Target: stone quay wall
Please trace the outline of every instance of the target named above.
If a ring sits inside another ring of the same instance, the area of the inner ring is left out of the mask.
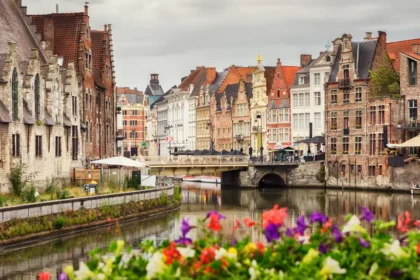
[[[0,207],[0,223],[15,219],[24,219],[38,217],[47,215],[63,213],[67,211],[76,211],[83,208],[88,209],[92,209],[108,205],[118,205],[131,202],[146,201],[152,199],[159,198],[162,193],[166,192],[169,197],[173,196],[174,192],[174,186],[169,187],[120,193],[104,195],[99,195],[87,197],[70,199],[57,200],[37,203],[14,206]]]

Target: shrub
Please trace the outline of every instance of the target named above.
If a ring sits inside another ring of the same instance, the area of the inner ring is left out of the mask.
[[[178,204],[181,200],[181,187],[175,187],[174,189],[174,193],[173,198],[175,203]]]
[[[164,192],[160,195],[159,200],[160,205],[167,205],[169,204],[169,200],[168,196],[166,192]]]
[[[6,206],[7,204],[7,198],[3,196],[0,195],[0,207]]]
[[[325,171],[325,166],[323,165],[321,165],[319,170],[316,174],[316,178],[320,183],[324,183],[325,181],[326,172]]]
[[[59,189],[58,191],[57,189],[56,195],[57,199],[65,199],[69,197],[69,191],[61,189]]]
[[[11,182],[13,195],[20,197],[27,183],[27,181],[25,177],[24,169],[23,165],[19,165],[13,168],[12,167],[9,178]]]
[[[32,185],[28,187],[22,192],[22,197],[23,201],[30,203],[32,203],[36,202],[37,198],[35,195],[36,191],[35,187],[36,186]]]
[[[111,178],[110,181],[107,182],[107,186],[110,190],[113,193],[117,191],[119,190],[117,189],[119,189],[117,184],[115,180],[113,179],[115,178]]]
[[[53,222],[53,225],[54,229],[59,229],[63,228],[64,224],[64,218],[62,216],[58,216]]]

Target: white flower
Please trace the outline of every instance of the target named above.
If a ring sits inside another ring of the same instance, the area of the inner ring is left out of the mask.
[[[307,235],[302,235],[304,236],[299,236],[297,239],[300,243],[305,244],[309,244],[310,242],[309,243],[310,237]]]
[[[251,277],[250,279],[253,280],[255,279],[259,279],[259,277],[261,274],[259,270],[258,271],[258,266],[256,261],[254,259],[251,264],[251,267],[249,269],[249,273]]]
[[[75,275],[76,279],[92,279],[96,276],[95,275],[84,262],[80,262],[79,269],[79,270],[75,272]]]
[[[225,256],[228,253],[227,250],[222,247],[215,251],[215,259],[218,260]]]
[[[384,244],[384,248],[380,250],[384,255],[389,256],[394,259],[403,258],[408,256],[408,254],[401,248],[399,240],[394,240],[392,244],[386,243]]]
[[[326,260],[324,265],[320,272],[320,274],[327,277],[332,274],[344,274],[346,273],[346,269],[340,268],[338,261],[330,257],[329,256]]]
[[[354,214],[343,228],[342,233],[355,232],[365,232],[366,230],[362,227],[361,226],[361,222],[359,218],[356,216]]]
[[[161,252],[155,252],[150,259],[148,265],[147,263],[146,269],[147,273],[146,278],[149,279],[153,278],[157,274],[162,273],[166,267],[166,266],[163,260],[163,256]]]
[[[377,263],[375,262],[371,267],[369,271],[369,274],[367,275],[372,276],[377,271],[379,267]]]
[[[181,247],[177,248],[177,249],[183,258],[187,259],[188,258],[193,258],[195,254],[195,250],[191,248],[186,248]]]

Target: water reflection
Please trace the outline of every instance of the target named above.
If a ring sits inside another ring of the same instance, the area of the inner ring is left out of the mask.
[[[414,199],[410,195],[401,193],[360,192],[335,190],[309,189],[254,190],[222,189],[217,185],[201,183],[184,183],[182,187],[182,202],[181,211],[160,217],[154,217],[152,221],[137,221],[125,224],[121,224],[120,235],[116,236],[114,227],[97,229],[73,236],[54,240],[25,249],[21,249],[0,254],[0,279],[33,279],[38,272],[42,270],[50,271],[54,278],[63,266],[71,263],[77,266],[80,260],[84,260],[88,252],[96,247],[105,248],[112,239],[123,238],[135,246],[143,239],[153,239],[158,243],[167,238],[179,238],[180,221],[182,217],[188,218],[193,225],[205,216],[208,211],[215,209],[226,215],[227,219],[222,221],[224,235],[228,239],[233,237],[232,227],[235,218],[242,220],[246,217],[259,221],[263,211],[270,208],[275,204],[289,208],[289,217],[286,222],[287,226],[292,226],[300,215],[304,214],[308,215],[315,210],[322,212],[333,218],[340,224],[344,222],[344,217],[348,212],[359,213],[359,206],[363,205],[371,209],[375,216],[384,220],[395,220],[399,213],[409,210],[415,219],[420,219],[419,199]],[[240,237],[249,234],[254,241],[264,239],[262,233],[255,229],[241,229],[236,237]],[[201,237],[199,231],[193,230],[190,234],[191,238]]]

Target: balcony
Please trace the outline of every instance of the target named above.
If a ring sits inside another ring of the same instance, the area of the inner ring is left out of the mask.
[[[339,82],[339,88],[343,89],[347,88],[350,88],[351,86],[351,80],[348,78],[344,79],[340,79]]]
[[[236,139],[239,143],[240,142],[244,141],[244,135],[240,134],[236,135]]]

